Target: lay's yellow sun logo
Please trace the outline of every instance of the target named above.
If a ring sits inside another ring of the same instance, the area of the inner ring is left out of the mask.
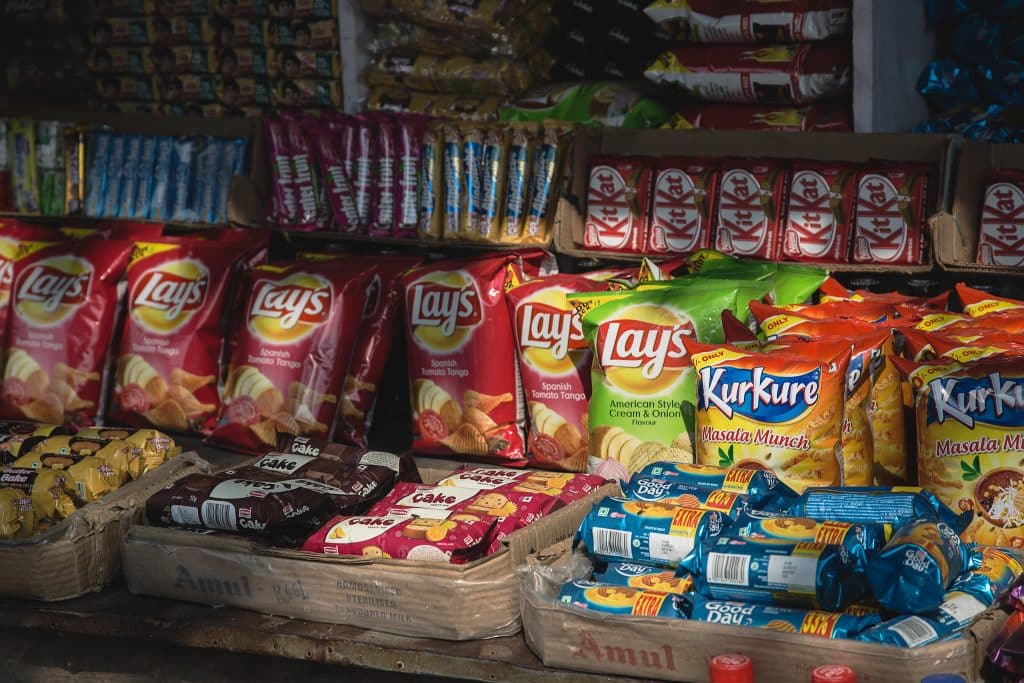
[[[204,264],[192,259],[183,259],[163,264],[144,273],[139,279],[129,298],[130,313],[134,321],[158,334],[169,334],[183,327],[202,306],[206,298],[210,274]]]
[[[516,321],[523,358],[531,365],[543,373],[556,376],[576,372],[576,367],[569,352],[587,348],[579,315],[566,299],[567,289],[552,287],[538,291],[534,296],[523,301],[516,310]]]
[[[305,338],[329,318],[333,299],[333,289],[330,283],[320,275],[305,273],[294,273],[281,280],[259,279],[254,286],[254,292],[249,312],[249,328],[257,336],[272,344],[289,344]]]
[[[482,303],[473,278],[462,271],[435,271],[426,274],[407,288],[406,302],[409,319],[415,340],[422,346],[430,350],[448,353],[458,350],[467,342],[483,319]]]
[[[72,256],[56,256],[31,265],[19,277],[15,287],[15,308],[19,314],[37,325],[48,326],[59,324],[74,312],[86,300],[91,286],[92,268],[88,261]]]
[[[652,395],[664,393],[676,385],[690,367],[689,358],[683,340],[695,337],[694,325],[687,316],[667,306],[645,303],[623,308],[615,319],[602,323],[597,332],[597,347],[600,351],[599,361],[608,383],[632,395]]]

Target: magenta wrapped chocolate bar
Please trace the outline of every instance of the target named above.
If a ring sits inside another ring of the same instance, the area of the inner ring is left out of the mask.
[[[418,228],[419,212],[417,190],[422,154],[422,144],[429,118],[420,114],[398,113],[394,115],[397,129],[397,163],[394,201],[395,217],[392,235],[397,238],[414,239],[418,238]]]
[[[360,221],[350,180],[344,169],[344,161],[340,135],[328,127],[322,127],[315,130],[312,135],[314,153],[325,190],[327,200],[337,229],[346,233],[360,232]]]
[[[374,122],[369,115],[359,114],[353,116],[353,124],[354,134],[350,148],[346,149],[346,155],[352,158],[352,170],[349,175],[355,195],[358,214],[365,219],[368,225],[372,220],[371,207],[375,169],[373,168],[376,155],[376,139]]]
[[[274,193],[271,203],[271,209],[267,217],[268,222],[289,226],[295,223],[298,213],[298,203],[293,178],[291,159],[284,124],[276,118],[265,115],[264,122],[271,163],[272,181]]]
[[[306,115],[287,112],[281,116],[284,125],[289,151],[295,196],[297,203],[296,221],[288,227],[300,230],[315,230],[325,226],[326,218],[320,207],[317,178],[314,172],[311,146],[306,132],[313,121]]]
[[[1016,676],[1024,674],[1024,611],[1014,611],[989,646],[987,652],[987,658],[996,668],[1005,674]]]
[[[370,187],[369,199],[370,203],[370,220],[368,224],[368,233],[372,236],[390,238],[395,216],[395,187],[397,160],[396,156],[397,138],[395,119],[387,113],[372,113],[368,115],[375,125],[376,153],[372,158],[374,166]]]

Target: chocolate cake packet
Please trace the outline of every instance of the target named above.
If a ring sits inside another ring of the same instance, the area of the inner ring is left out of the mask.
[[[70,431],[63,426],[24,422],[6,421],[0,423],[0,464],[8,464],[12,462],[24,452],[28,451],[38,442],[48,437],[66,434]]]
[[[280,454],[337,460],[352,466],[377,466],[386,468],[395,473],[396,477],[393,483],[388,485],[389,490],[394,483],[400,482],[421,483],[422,481],[414,459],[408,454],[397,455],[380,451],[376,451],[305,436],[299,436],[279,432],[276,452]]]
[[[756,628],[787,633],[796,633],[836,639],[850,639],[879,623],[882,619],[878,613],[867,613],[858,615],[802,609],[786,606],[711,599],[695,593],[682,596],[679,602],[680,609],[690,620]]]
[[[654,616],[672,618],[684,618],[677,606],[680,596],[673,593],[625,586],[578,581],[570,581],[563,586],[557,598],[558,602],[590,610],[612,614],[639,616]]]

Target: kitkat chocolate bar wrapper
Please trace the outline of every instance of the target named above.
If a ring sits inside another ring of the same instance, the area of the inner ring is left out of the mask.
[[[710,247],[714,222],[714,213],[719,171],[718,164],[709,160],[677,158],[657,159],[654,175],[652,200],[647,240],[648,252],[664,252],[687,253]]]
[[[775,260],[778,253],[779,236],[785,216],[785,204],[789,172],[784,160],[746,162],[734,161],[723,163],[717,207],[717,227],[715,245],[719,251],[735,256],[765,260]]]
[[[592,354],[586,344],[578,312],[565,297],[572,292],[607,290],[607,284],[574,275],[555,275],[529,281],[508,291],[508,301],[515,328],[520,370],[530,419],[527,453],[531,466],[566,471],[585,471],[587,466],[588,444],[588,401],[590,394],[590,369]]]
[[[981,208],[979,241],[977,259],[978,264],[1018,268],[1024,265],[1024,171],[1009,169],[997,169],[990,172],[987,186]]]
[[[925,262],[926,239],[925,226],[934,203],[932,198],[936,181],[936,168],[925,164],[892,164],[886,167],[862,171],[858,177],[855,216],[853,262],[880,265],[919,265]]]
[[[243,451],[261,453],[274,448],[278,432],[327,437],[332,430],[338,408],[337,403],[357,335],[372,267],[339,269],[332,261],[318,263],[302,262],[258,266],[249,271],[246,306],[236,318],[231,359],[221,395],[222,403],[211,440]]]
[[[788,200],[788,208],[783,232],[782,253],[788,259],[809,262],[844,262],[847,257],[856,190],[856,172],[851,166],[835,163],[819,163],[795,161],[793,165]]]
[[[219,407],[217,380],[221,373],[222,334],[221,323],[244,252],[212,242],[183,240],[171,243],[145,242],[135,243],[127,269],[128,301],[119,347],[109,419],[116,424],[155,427],[171,433],[207,433],[213,426]]]
[[[524,408],[517,374],[513,326],[505,299],[505,289],[522,280],[515,254],[488,256],[469,261],[448,260],[415,269],[404,277],[406,323],[415,451],[427,454],[445,455],[458,454],[501,464],[526,465],[523,434]]]
[[[610,156],[601,156],[590,159],[590,178],[587,195],[587,214],[583,239],[585,248],[605,251],[626,252],[640,252],[644,245],[650,209],[651,180],[653,172],[653,159],[644,157]]]
[[[119,283],[131,250],[131,242],[90,238],[80,241],[46,242],[25,242],[20,245],[21,256],[14,263],[6,345],[6,360],[0,397],[0,413],[6,418],[56,424],[70,423],[78,426],[91,425],[102,411],[104,369],[111,345],[119,301]]]

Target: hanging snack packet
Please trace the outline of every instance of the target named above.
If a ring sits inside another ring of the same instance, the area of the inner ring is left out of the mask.
[[[460,454],[508,465],[525,465],[523,428],[525,416],[515,359],[513,327],[505,299],[505,289],[521,280],[515,254],[485,256],[471,261],[446,260],[417,268],[403,277],[414,437],[413,448],[418,452],[440,455]]]
[[[344,160],[336,133],[328,129],[318,129],[312,135],[313,149],[336,228],[344,233],[359,233],[361,228],[360,217],[357,210],[354,192],[349,178],[344,169]]]
[[[504,196],[508,158],[508,136],[504,128],[492,126],[485,129],[482,156],[481,194],[480,214],[475,222],[474,231],[478,238],[485,241],[498,241],[501,221],[500,211]]]
[[[532,244],[540,244],[546,242],[551,229],[560,189],[561,168],[564,161],[566,147],[572,131],[571,125],[553,121],[547,121],[543,124],[541,137],[533,157],[530,184],[530,192],[522,241]]]
[[[256,266],[247,277],[248,295],[243,311],[236,317],[232,352],[212,440],[249,453],[262,453],[277,445],[277,431],[326,437],[331,433],[337,412],[337,402],[355,343],[371,268],[339,270],[331,261],[320,263],[291,263]]]
[[[516,336],[520,371],[530,417],[527,453],[531,466],[569,471],[586,471],[588,459],[588,399],[590,395],[590,370],[592,355],[585,341],[579,314],[566,298],[569,292],[599,291],[607,289],[605,284],[574,275],[554,275],[529,281],[510,290],[507,296]]]
[[[463,209],[462,202],[466,189],[463,138],[459,125],[446,124],[441,128],[443,136],[443,157],[441,178],[444,184],[444,210],[441,235],[443,239],[458,239],[461,235],[461,231]]]
[[[367,231],[371,236],[382,237],[390,237],[395,220],[395,197],[398,159],[397,154],[397,129],[396,122],[389,114],[374,113],[369,115],[375,126],[375,158],[371,161],[375,166],[372,176],[370,195],[370,211]]]
[[[397,238],[416,239],[420,216],[419,211],[418,184],[423,164],[433,160],[425,160],[422,155],[424,148],[424,138],[429,120],[425,117],[413,114],[394,114],[396,128],[396,166],[394,202],[395,206],[395,214],[392,235]]]
[[[718,163],[705,159],[668,157],[656,159],[655,165],[650,216],[647,238],[648,252],[663,252],[688,253],[711,246],[716,217],[714,211],[716,207],[719,172]]]

